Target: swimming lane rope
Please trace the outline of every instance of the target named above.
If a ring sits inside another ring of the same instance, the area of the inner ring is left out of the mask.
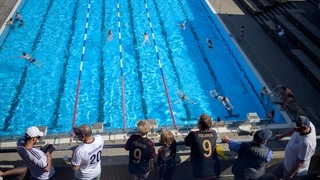
[[[124,127],[124,131],[126,132],[126,115],[125,102],[124,85],[124,80],[123,69],[122,52],[121,34],[120,27],[121,29],[120,18],[120,5],[118,0],[117,1],[118,17],[118,30],[119,44],[120,60],[121,77],[122,83],[122,111]]]
[[[177,129],[176,123],[172,109],[171,102],[170,103],[170,98],[169,96],[167,87],[166,82],[162,68],[162,64],[160,59],[157,45],[155,39],[154,31],[153,30],[152,23],[150,17],[149,11],[148,10],[148,6],[146,0],[144,0],[144,4],[145,4],[146,11],[148,18],[149,23],[153,41],[156,52],[157,57],[160,70],[162,77],[163,82],[166,93],[168,103],[170,110],[171,115],[174,125],[175,128]]]
[[[72,123],[71,134],[73,134],[73,129],[75,124],[77,112],[78,98],[80,87],[81,77],[82,73],[83,61],[85,52],[86,42],[87,33],[88,27],[88,23],[90,12],[90,4],[91,0],[89,0],[88,3],[86,19],[85,31],[83,41],[82,52],[80,64],[79,74],[78,78],[78,82],[76,91],[76,95],[74,107],[74,110]]]

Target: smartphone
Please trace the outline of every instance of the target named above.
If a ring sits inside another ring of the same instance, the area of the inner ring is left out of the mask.
[[[42,151],[45,153],[46,153],[50,150],[54,149],[53,144],[48,144],[44,150]]]

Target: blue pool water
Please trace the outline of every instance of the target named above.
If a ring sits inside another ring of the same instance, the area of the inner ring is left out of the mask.
[[[173,126],[173,121],[159,64],[155,47],[151,35],[151,31],[145,6],[145,2],[147,3],[155,39],[157,45],[163,73],[171,103],[174,118],[178,126],[196,123],[196,118],[202,113],[206,113],[212,116],[215,120],[219,117],[223,120],[245,120],[247,112],[257,112],[260,117],[264,118],[266,113],[274,106],[267,100],[260,101],[259,92],[262,86],[215,16],[204,1],[181,0],[175,1],[163,1],[119,0],[124,86],[124,105],[126,112],[126,128],[133,128],[139,119],[157,119],[159,126]],[[0,83],[1,87],[0,112],[0,127],[1,135],[23,134],[26,127],[33,125],[47,125],[49,133],[54,132],[66,132],[70,131],[73,118],[80,64],[88,6],[88,0],[75,0],[71,1],[59,0],[23,0],[18,9],[26,25],[19,28],[17,23],[12,27],[8,27],[2,35],[0,43]],[[117,0],[91,0],[90,13],[83,61],[83,65],[76,117],[76,124],[103,122],[106,129],[124,129],[122,102],[122,87],[118,30],[118,17]],[[226,111],[218,100],[210,97],[208,92],[215,88],[220,94],[229,97],[234,107],[232,113]],[[41,70],[23,59],[11,58],[15,56],[22,56],[23,50],[45,64]],[[184,102],[172,103],[178,99],[177,90],[182,90],[195,104]],[[151,45],[146,44],[141,46],[144,32],[149,33]],[[107,42],[107,33],[110,28],[114,35],[113,41]],[[283,118],[277,110],[274,122],[284,122]],[[210,38],[213,43],[214,49],[207,48],[206,38]],[[176,23],[186,22],[186,30],[181,30]]]

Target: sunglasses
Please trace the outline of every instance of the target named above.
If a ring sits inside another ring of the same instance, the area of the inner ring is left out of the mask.
[[[76,136],[82,136],[82,134],[80,133],[75,133]]]

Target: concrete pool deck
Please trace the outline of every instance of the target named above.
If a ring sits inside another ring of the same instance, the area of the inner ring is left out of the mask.
[[[291,88],[294,92],[298,103],[301,106],[308,112],[314,123],[319,130],[319,125],[320,100],[320,93],[292,62],[272,39],[268,36],[251,15],[246,11],[234,0],[209,0],[223,22],[230,32],[230,36],[236,41],[242,25],[246,27],[246,33],[244,41],[238,43],[239,45],[249,58],[256,69],[269,87],[272,87],[275,83],[284,85]],[[125,140],[114,140],[106,139],[105,143],[106,145],[103,153],[102,166],[103,171],[102,175],[102,179],[128,179],[129,176],[127,170],[128,153],[122,147]],[[77,143],[73,142],[71,145],[67,143],[61,143],[61,145],[57,145],[53,156],[57,174],[57,179],[72,179],[73,172],[67,165],[63,163],[62,157],[66,155],[71,156],[71,147]],[[178,151],[180,162],[175,175],[173,179],[191,179],[190,162],[188,155],[190,150],[183,145],[179,145]],[[4,169],[24,165],[16,152],[2,152],[0,155],[0,169]],[[268,145],[274,152],[274,160],[267,165],[267,172],[271,172],[275,164],[283,158],[283,150],[287,141],[276,142],[271,140]],[[15,6],[18,0],[2,0],[0,3],[0,25],[5,22],[7,18],[13,14],[12,10]],[[235,157],[233,153],[229,152],[226,144],[220,144],[227,155],[228,160],[223,160],[223,179],[232,179],[231,166]],[[226,132],[219,130],[219,136],[227,135],[239,141],[247,141],[253,138],[249,135],[241,135],[235,131]],[[315,158],[312,162],[311,171],[319,171],[320,164],[319,141],[318,139],[318,147]],[[181,142],[185,134],[180,134],[176,139]],[[156,179],[156,172],[152,172],[149,179]],[[273,133],[282,132],[286,128],[277,130]],[[68,141],[68,139],[63,140]]]
[[[271,37],[267,34],[250,13],[243,8],[238,1],[232,0],[209,0],[209,1],[219,16],[230,32],[230,36],[234,39],[249,58],[251,62],[266,84],[271,88],[278,84],[288,87],[293,91],[297,103],[305,112],[318,129],[320,128],[320,116],[320,95],[319,91],[312,83],[293,62],[281,49]],[[241,41],[239,41],[239,35],[241,26],[245,26],[245,38]]]

